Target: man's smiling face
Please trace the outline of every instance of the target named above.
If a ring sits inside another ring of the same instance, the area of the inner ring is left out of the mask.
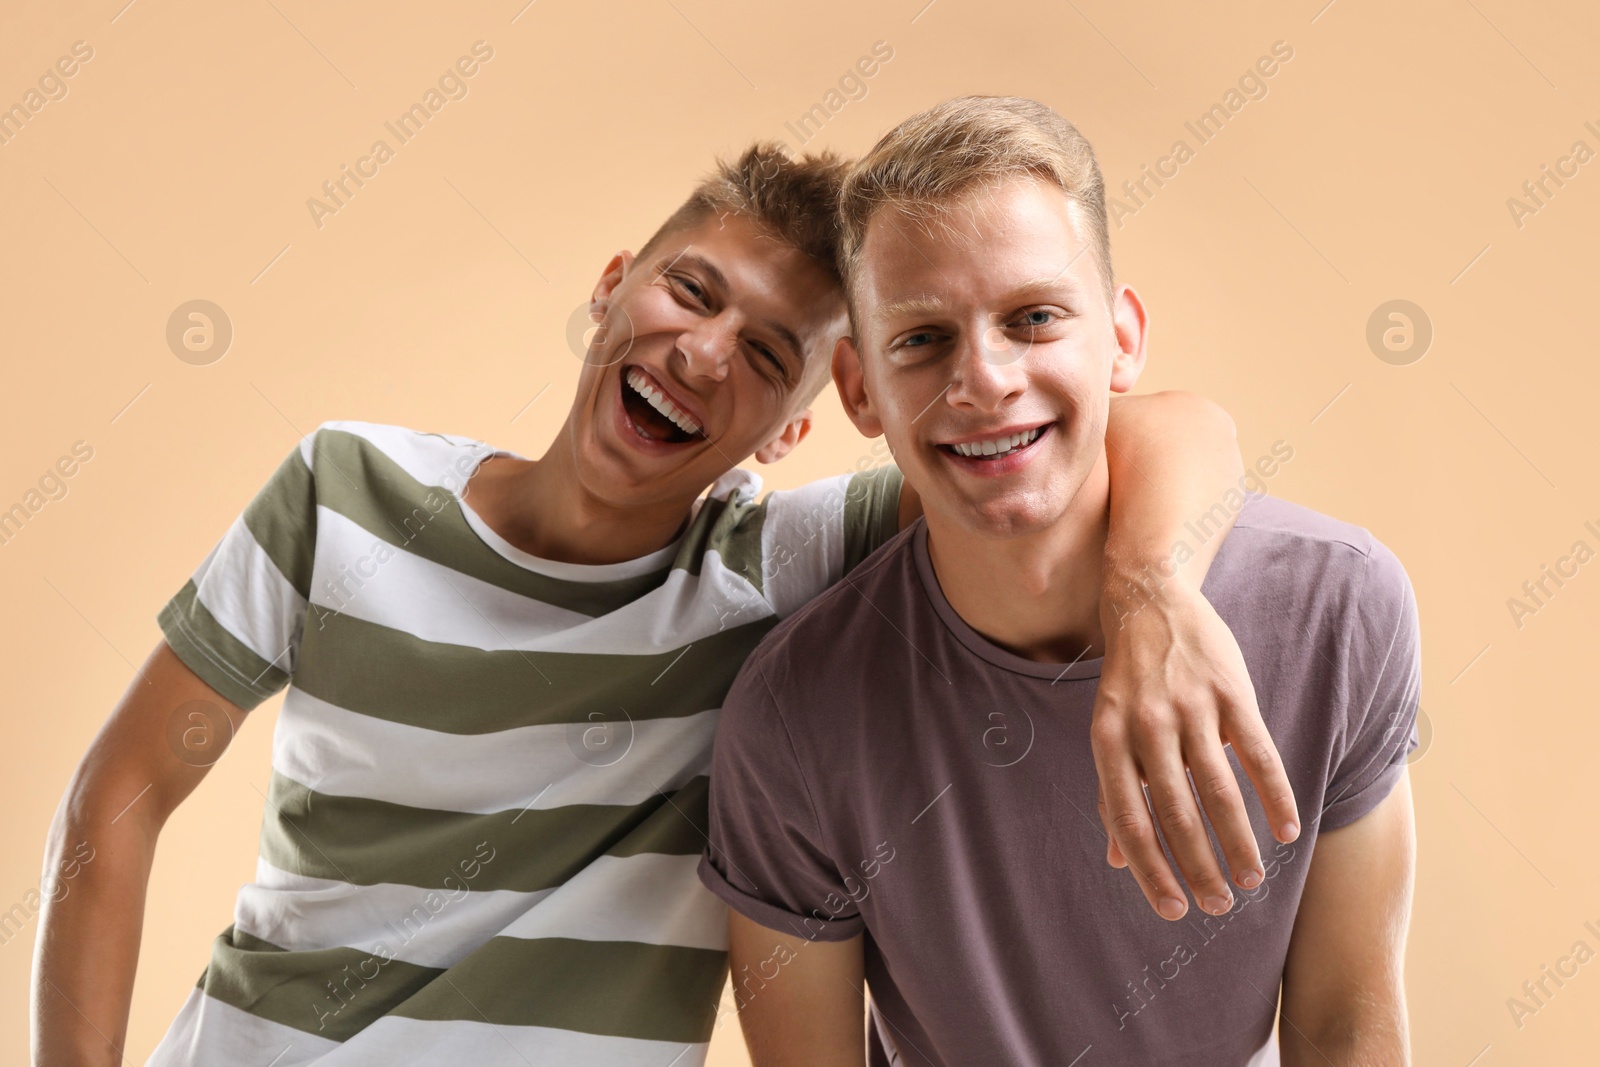
[[[1109,308],[1080,207],[1055,186],[1027,178],[1013,178],[979,187],[947,207],[941,225],[926,226],[890,207],[877,212],[868,224],[853,279],[866,404],[852,415],[865,433],[884,432],[897,462],[929,512],[985,537],[1013,537],[1037,530],[1064,515],[1101,455],[1110,394],[1132,388],[1143,362],[1143,309],[1133,291],[1123,286]],[[857,358],[846,341],[835,362]]]
[[[566,429],[581,483],[593,497],[615,506],[690,503],[710,483],[750,456],[769,463],[787,453],[808,431],[810,387],[826,376],[827,354],[845,322],[842,294],[831,275],[797,249],[768,234],[742,214],[724,214],[667,237],[641,261],[626,252],[613,259],[594,294],[604,316],[587,356]]]

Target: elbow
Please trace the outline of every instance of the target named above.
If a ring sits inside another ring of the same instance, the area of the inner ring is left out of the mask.
[[[1112,398],[1110,419],[1113,426],[1119,426],[1123,437],[1133,439],[1149,435],[1165,436],[1175,432],[1190,440],[1210,442],[1237,450],[1237,427],[1229,412],[1213,400],[1200,394],[1182,390],[1166,390],[1147,394],[1123,394]]]
[[[1204,395],[1183,390],[1167,390],[1153,395],[1162,399],[1165,405],[1171,409],[1172,417],[1179,419],[1183,424],[1202,429],[1217,440],[1237,445],[1237,427],[1230,413],[1218,403]]]

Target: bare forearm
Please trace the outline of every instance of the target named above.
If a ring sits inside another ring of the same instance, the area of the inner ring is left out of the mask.
[[[46,884],[35,953],[31,996],[34,1067],[79,1067],[122,1062],[139,947],[146,889],[154,853],[155,831],[138,812],[118,810],[134,799],[136,788],[123,798],[110,789],[69,791],[52,824],[46,850]]]
[[[730,961],[741,1024],[753,1067],[865,1067],[862,940],[859,936],[844,942],[815,942],[776,933],[730,911]]]
[[[1397,1012],[1377,1003],[1363,1006],[1351,1005],[1340,1019],[1311,1033],[1302,1032],[1283,1017],[1280,1028],[1281,1067],[1405,1067],[1410,1064],[1408,1035],[1403,1007]]]
[[[1285,968],[1280,1025],[1283,1066],[1402,1067],[1410,1062],[1404,979],[1405,948],[1415,863],[1415,840],[1409,780],[1403,773],[1392,792],[1372,811],[1354,823],[1320,835],[1299,906]]]
[[[1202,396],[1180,392],[1118,397],[1111,402],[1107,430],[1107,458],[1111,481],[1109,529],[1107,543],[1108,578],[1159,582],[1175,578],[1198,587],[1232,522],[1234,509],[1215,509],[1230,491],[1237,491],[1243,471],[1233,421],[1226,411]]]

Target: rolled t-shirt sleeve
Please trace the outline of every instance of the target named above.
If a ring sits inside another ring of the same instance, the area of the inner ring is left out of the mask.
[[[292,674],[308,608],[316,533],[316,497],[312,466],[316,433],[312,433],[289,454],[157,618],[166,642],[185,665],[229,701],[247,712],[284,687]]]
[[[724,703],[716,735],[711,774],[708,846],[700,861],[699,874],[706,887],[744,917],[781,933],[810,940],[843,941],[861,933],[864,924],[836,866],[823,846],[814,803],[781,711],[762,671],[759,651],[743,668]]]
[[[1352,823],[1375,808],[1393,789],[1404,769],[1408,754],[1418,746],[1417,719],[1420,695],[1420,637],[1417,607],[1411,584],[1399,560],[1385,546],[1375,541],[1366,561],[1364,579],[1354,615],[1344,673],[1346,688],[1344,746],[1327,789],[1319,828],[1326,832]]]

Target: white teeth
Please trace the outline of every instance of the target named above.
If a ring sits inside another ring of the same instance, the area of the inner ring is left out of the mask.
[[[1033,442],[1042,431],[1042,427],[1025,432],[978,442],[956,444],[951,447],[961,456],[986,456],[1002,454]]]
[[[692,435],[698,435],[702,430],[695,422],[668,400],[664,394],[650,385],[650,381],[647,375],[637,368],[630,368],[626,378],[627,384],[646,400],[649,405],[664,416],[682,431]]]

